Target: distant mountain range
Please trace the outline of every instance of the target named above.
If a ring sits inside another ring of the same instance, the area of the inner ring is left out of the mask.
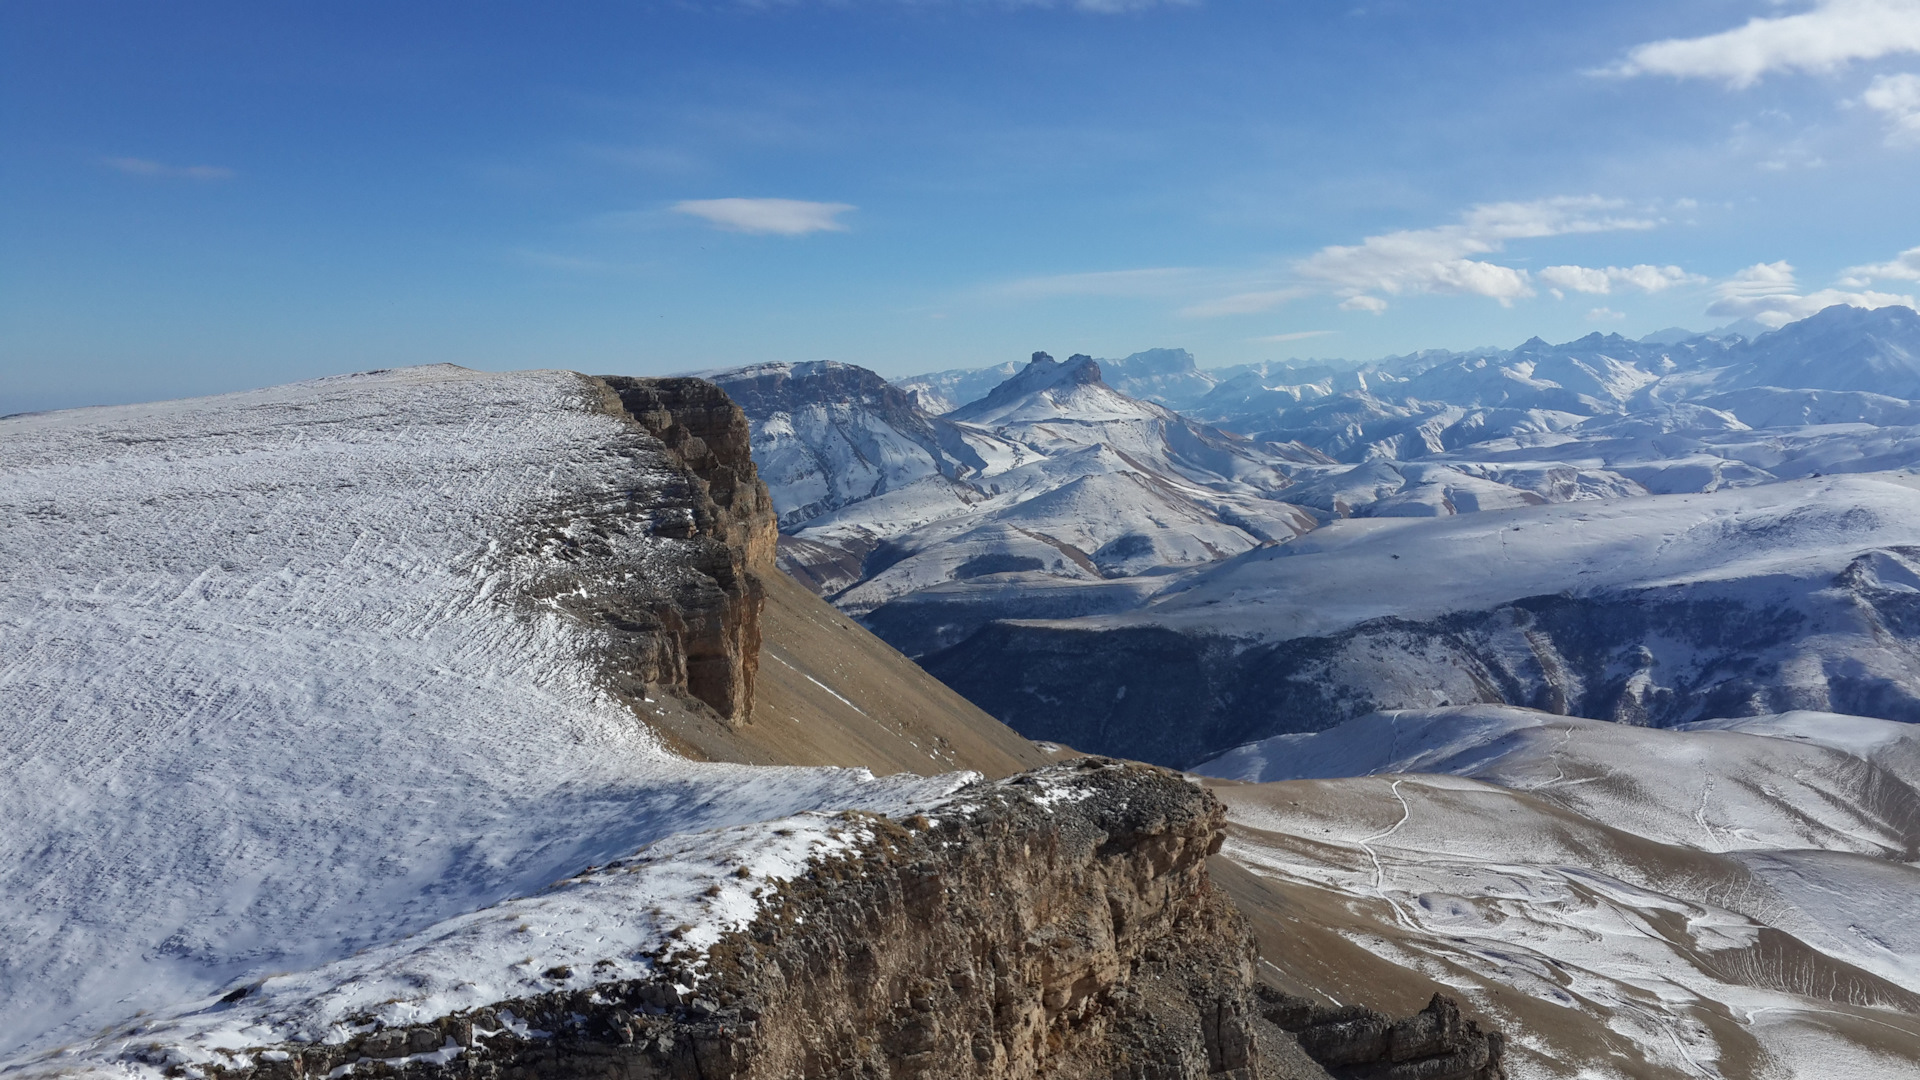
[[[1916,564],[1920,509],[1902,475],[1836,484],[1834,474],[1898,473],[1920,462],[1920,318],[1911,309],[1834,307],[1770,333],[1590,335],[1558,346],[1535,338],[1509,350],[1429,351],[1356,366],[1285,362],[1206,372],[1184,350],[1156,349],[1113,361],[1038,355],[1020,371],[944,372],[887,385],[878,375],[837,364],[754,368],[720,377],[753,419],[756,451],[783,519],[783,565],[963,693],[1032,737],[1186,765],[1250,739],[1324,727],[1378,708],[1499,702],[1660,725],[1701,717],[1808,707],[1920,720],[1920,680],[1910,678],[1902,568]],[[1175,701],[1192,719],[1175,737],[1157,721]],[[1671,570],[1677,543],[1702,560]],[[1493,512],[1484,527],[1446,520]]]

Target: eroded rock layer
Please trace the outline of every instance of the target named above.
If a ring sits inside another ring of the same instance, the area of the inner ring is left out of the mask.
[[[1254,949],[1245,921],[1207,877],[1207,856],[1219,848],[1223,816],[1213,795],[1170,773],[1096,758],[970,789],[950,804],[902,819],[848,814],[867,839],[777,888],[758,917],[705,952],[663,950],[647,979],[595,984],[450,1016],[428,1025],[373,1030],[337,1045],[287,1045],[214,1073],[237,1080],[301,1080],[336,1075],[519,1078],[1105,1077],[1321,1080],[1330,1075],[1442,1080],[1499,1077],[1500,1043],[1463,1020],[1449,1001],[1399,1023],[1362,1009],[1328,1010],[1256,986]],[[1287,1030],[1295,1029],[1334,1072],[1317,1065]]]
[[[684,694],[705,704],[732,723],[750,719],[761,641],[762,575],[771,572],[775,532],[772,508],[751,460],[746,419],[720,389],[699,379],[595,379],[606,411],[633,424],[634,444],[623,453],[665,461],[647,488],[611,493],[603,502],[573,504],[531,528],[533,546],[545,548],[565,567],[534,590],[534,599],[556,603],[598,629],[607,643],[598,665],[613,690],[631,701],[645,700],[653,687]],[[673,560],[665,560],[642,537],[678,540]]]

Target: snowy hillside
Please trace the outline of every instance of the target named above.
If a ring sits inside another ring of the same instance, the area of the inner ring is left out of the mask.
[[[1129,397],[1105,384],[1098,363],[1079,356],[1064,364],[1042,355],[983,399],[945,416],[932,416],[870,372],[842,365],[767,365],[714,376],[736,396],[754,424],[755,454],[783,520],[782,565],[852,613],[864,615],[895,645],[918,653],[999,612],[994,600],[1015,584],[1054,595],[1056,614],[1129,607],[1164,584],[1169,569],[1206,564],[1315,527],[1316,519],[1278,497],[1294,468],[1327,460],[1299,447],[1263,445],[1187,420],[1163,407]],[[913,608],[872,614],[889,603],[911,597]]]
[[[18,1061],[110,1031],[146,1009],[151,1023],[272,975],[275,1001],[311,1000],[315,1031],[363,1007],[416,1011],[525,989],[556,965],[615,951],[600,910],[622,897],[546,886],[670,835],[847,806],[902,807],[944,794],[955,781],[875,780],[862,771],[699,765],[673,756],[607,687],[608,631],[568,609],[582,588],[570,569],[611,543],[630,553],[624,589],[688,573],[690,510],[652,497],[686,482],[657,439],[609,409],[605,389],[564,371],[492,375],[441,367],[351,376],[209,399],[0,419],[0,800],[0,1061]],[[639,936],[739,916],[747,897],[707,898],[704,865],[732,847],[789,866],[805,846],[749,830],[734,839],[687,839],[684,878],[658,885],[663,924],[631,927]],[[217,1025],[251,1014],[221,1008],[191,1023]]]
[[[1873,1077],[1910,1075],[1920,1064],[1920,941],[1908,916],[1920,882],[1920,728],[1875,719],[1808,712],[1742,718],[1665,731],[1485,706],[1374,714],[1316,734],[1283,736],[1242,748],[1198,768],[1205,774],[1267,783],[1219,788],[1232,822],[1226,853],[1330,932],[1367,950],[1334,994],[1411,969],[1458,989],[1514,1032],[1512,1076]]]
[[[1920,721],[1920,624],[1914,618],[1920,587],[1920,479],[1894,473],[1779,482],[1712,493],[1565,503],[1437,518],[1350,519],[1188,575],[1135,611],[1068,619],[1002,622],[921,661],[928,670],[1028,736],[1185,767],[1251,738],[1323,728],[1374,710],[1483,702],[1522,705],[1587,717],[1666,726],[1709,718],[1806,708]],[[1175,710],[1184,722],[1172,729],[1162,719]]]
[[[752,419],[755,460],[784,527],[795,526],[844,506],[929,480],[935,488],[990,469],[982,450],[997,459],[1019,455],[1018,447],[1002,446],[919,408],[912,397],[866,369],[828,361],[799,364],[771,364],[715,373],[711,376]]]

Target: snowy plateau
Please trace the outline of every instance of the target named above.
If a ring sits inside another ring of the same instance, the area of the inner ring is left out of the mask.
[[[907,811],[946,798],[971,776],[875,778],[864,770],[699,764],[675,755],[594,677],[597,637],[538,587],[565,563],[556,554],[605,525],[580,512],[671,483],[669,464],[599,405],[586,380],[564,371],[490,375],[443,367],[354,376],[202,400],[0,419],[0,692],[6,703],[0,767],[0,1059],[6,1072],[149,1074],[223,1059],[214,1052],[342,1036],[367,1017],[394,1023],[553,989],[552,972],[608,961],[629,975],[669,938],[695,946],[752,917],[758,890],[844,843],[849,825],[819,810]],[[640,535],[637,565],[672,566],[686,540]],[[656,865],[649,875],[625,873],[621,859]]]

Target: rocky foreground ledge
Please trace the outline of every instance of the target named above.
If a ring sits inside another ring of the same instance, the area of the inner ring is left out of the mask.
[[[521,1080],[573,1078],[1059,1077],[1485,1080],[1500,1077],[1500,1045],[1441,998],[1419,1016],[1397,1022],[1362,1009],[1330,1009],[1256,985],[1254,947],[1243,918],[1208,878],[1205,861],[1221,844],[1223,813],[1213,795],[1172,773],[1099,758],[965,788],[950,800],[902,817],[844,814],[858,840],[767,891],[754,918],[698,950],[673,939],[644,959],[643,977],[582,981],[571,970],[548,973],[568,987],[404,1026],[383,1026],[374,1015],[351,1018],[321,1041],[259,1045],[189,1061],[157,1062],[127,1043],[117,1069],[238,1080],[337,1080],[344,1076]]]

